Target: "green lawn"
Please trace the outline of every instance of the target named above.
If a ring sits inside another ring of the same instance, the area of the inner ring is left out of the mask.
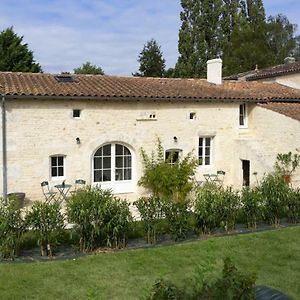
[[[269,286],[283,291],[296,299],[300,299],[300,226],[260,233],[218,238],[210,238],[206,240],[155,248],[103,253],[74,260],[39,263],[28,263],[0,264],[0,299],[137,299],[144,298],[156,279],[162,277],[169,279],[180,285],[187,283],[187,279],[192,277],[197,267],[201,266],[208,269],[213,274],[222,269],[222,258],[230,256],[239,269],[256,273],[258,278],[257,283]]]

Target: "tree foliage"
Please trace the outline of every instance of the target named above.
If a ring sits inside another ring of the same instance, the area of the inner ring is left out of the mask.
[[[256,65],[260,68],[282,63],[285,57],[293,54],[299,56],[299,41],[295,35],[296,28],[286,17],[282,15],[266,18],[263,2],[262,0],[181,0],[182,11],[180,17],[182,23],[179,32],[179,41],[178,46],[179,56],[174,73],[175,77],[205,77],[206,73],[206,64],[207,60],[218,57],[222,57],[224,64],[223,75],[228,75],[254,69]]]
[[[163,58],[163,54],[161,50],[161,48],[156,41],[157,40],[152,39],[151,40],[147,42],[144,46],[143,50],[141,51],[139,56],[138,61],[140,64],[139,68],[139,72],[135,72],[134,76],[149,77],[163,77],[165,72],[165,59]]]
[[[12,27],[7,28],[0,32],[0,71],[25,72],[41,72],[42,70],[40,64],[36,63],[33,57],[33,52],[28,49],[28,44],[23,43],[23,36],[19,37],[14,31]]]
[[[93,65],[89,62],[88,61],[85,63],[80,67],[74,69],[74,73],[77,74],[85,74],[100,75],[104,75],[104,72],[101,67],[96,66],[98,65]]]

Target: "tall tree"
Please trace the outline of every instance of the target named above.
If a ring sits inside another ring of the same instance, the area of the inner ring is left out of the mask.
[[[77,74],[87,74],[100,75],[104,75],[104,72],[101,67],[95,66],[97,65],[93,65],[89,62],[86,62],[80,67],[74,69],[74,73]]]
[[[281,14],[274,16],[269,16],[267,24],[267,40],[273,54],[274,58],[274,64],[282,64],[285,58],[289,56],[293,55],[293,51],[296,47],[296,39],[294,35],[296,30],[296,25],[290,23],[287,17]]]
[[[180,77],[202,77],[205,73],[207,60],[215,57],[221,55],[222,43],[222,33],[220,23],[222,16],[222,0],[181,0],[182,11],[180,15],[182,23],[179,33],[179,39],[178,48],[180,56],[175,67],[175,76]]]
[[[33,52],[28,49],[28,45],[23,43],[23,36],[19,37],[14,31],[12,27],[7,28],[0,32],[0,71],[29,72],[42,72],[41,66],[37,63],[35,61],[33,57]]]
[[[147,42],[144,46],[143,50],[141,51],[139,56],[138,61],[140,64],[139,68],[139,72],[137,72],[133,74],[134,76],[149,77],[163,77],[163,76],[165,72],[165,59],[163,58],[163,54],[161,50],[161,48],[156,41],[157,40],[152,39],[151,40]]]

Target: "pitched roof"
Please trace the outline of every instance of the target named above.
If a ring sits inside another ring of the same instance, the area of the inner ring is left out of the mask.
[[[13,97],[37,97],[41,96],[46,97],[68,97],[77,98],[81,97],[103,99],[116,99],[145,100],[149,99],[164,100],[207,100],[216,99],[220,100],[266,101],[274,99],[278,99],[289,100],[293,99],[300,100],[300,91],[280,85],[276,83],[231,81],[225,81],[220,85],[216,85],[208,82],[204,79],[179,79],[135,77],[122,77],[95,75],[72,75],[74,82],[59,82],[54,77],[58,75],[39,73],[24,73],[0,72],[0,93]]]
[[[260,106],[273,111],[294,119],[300,121],[300,103],[296,103],[278,102],[271,102],[267,103],[262,103],[258,105]]]
[[[241,73],[225,77],[224,80],[244,80],[251,81],[266,78],[272,78],[272,77],[285,75],[291,73],[299,73],[300,71],[300,61],[297,62],[289,63],[275,66],[263,69],[253,70],[246,72]]]

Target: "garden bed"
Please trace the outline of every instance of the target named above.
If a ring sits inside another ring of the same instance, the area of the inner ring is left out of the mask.
[[[186,238],[177,242],[168,234],[163,234],[158,237],[158,242],[155,244],[150,244],[146,242],[144,238],[141,237],[129,239],[125,248],[117,249],[113,249],[106,247],[101,247],[89,253],[84,253],[79,251],[78,246],[68,245],[62,245],[57,247],[51,257],[47,256],[41,256],[39,247],[37,247],[20,251],[20,255],[13,260],[9,259],[2,259],[0,261],[5,263],[36,262],[45,262],[63,260],[74,260],[78,258],[99,253],[104,253],[137,249],[160,247],[186,243],[194,241],[199,241],[214,237],[221,237],[254,233],[273,230],[290,227],[296,227],[300,226],[299,224],[291,224],[283,220],[279,227],[274,227],[268,224],[261,222],[258,225],[256,229],[250,229],[242,224],[237,224],[236,229],[227,233],[224,229],[216,229],[213,233],[205,235],[201,234],[196,234],[193,232],[188,232]]]

